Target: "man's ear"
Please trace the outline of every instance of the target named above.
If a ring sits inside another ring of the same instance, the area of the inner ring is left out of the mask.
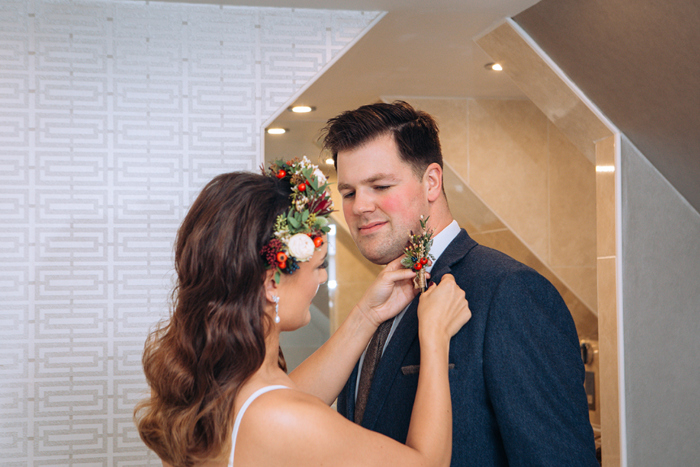
[[[271,268],[266,271],[265,275],[264,286],[266,299],[271,303],[275,302],[272,298],[279,295],[279,284],[275,280],[275,273],[277,270],[277,268]]]
[[[428,202],[435,202],[442,194],[443,171],[438,163],[431,163],[426,169],[425,176],[428,192]]]

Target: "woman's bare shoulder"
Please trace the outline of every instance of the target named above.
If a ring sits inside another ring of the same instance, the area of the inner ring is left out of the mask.
[[[260,396],[248,409],[246,416],[250,428],[256,428],[260,424],[260,428],[267,430],[274,428],[282,429],[295,428],[301,428],[297,425],[305,424],[310,421],[321,419],[328,417],[335,418],[336,412],[331,409],[317,397],[293,388],[287,388],[271,391]]]

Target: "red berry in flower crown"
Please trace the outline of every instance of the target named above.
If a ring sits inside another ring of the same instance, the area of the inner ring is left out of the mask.
[[[260,253],[264,258],[268,268],[275,269],[273,279],[278,284],[282,274],[291,274],[300,267],[298,263],[310,260],[316,250],[324,244],[323,235],[329,232],[331,228],[328,218],[332,211],[332,200],[327,187],[325,175],[305,157],[286,161],[280,160],[275,161],[264,174],[273,178],[288,180],[291,188],[289,208],[277,216],[272,237],[261,249]]]

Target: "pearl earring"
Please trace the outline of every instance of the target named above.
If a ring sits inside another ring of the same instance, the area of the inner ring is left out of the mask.
[[[279,323],[280,322],[279,311],[279,297],[274,295],[273,300],[275,303],[275,316],[274,321],[275,323]]]

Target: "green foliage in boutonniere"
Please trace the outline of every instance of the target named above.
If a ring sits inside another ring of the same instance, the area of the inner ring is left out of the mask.
[[[407,246],[404,250],[405,257],[402,259],[401,263],[404,267],[409,268],[415,271],[417,275],[414,281],[416,288],[425,289],[426,285],[425,274],[424,268],[435,259],[430,253],[430,249],[433,243],[433,230],[427,228],[427,222],[429,217],[424,220],[421,215],[420,223],[422,232],[416,235],[412,230],[409,234],[409,241]]]

